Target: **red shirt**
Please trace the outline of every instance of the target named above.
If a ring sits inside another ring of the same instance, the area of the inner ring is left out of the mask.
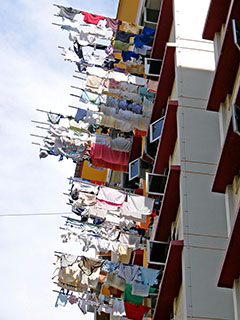
[[[132,303],[128,302],[124,302],[126,314],[126,317],[129,319],[138,320],[142,320],[143,317],[145,313],[147,313],[150,309],[151,308],[141,305],[136,305]]]
[[[81,11],[81,14],[85,15],[84,16],[84,22],[89,23],[95,24],[97,25],[99,21],[105,19],[105,17],[97,15],[92,14],[88,12],[85,12]]]

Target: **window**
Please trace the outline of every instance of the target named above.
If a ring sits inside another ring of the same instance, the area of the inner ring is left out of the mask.
[[[232,20],[233,34],[234,42],[235,44],[238,48],[240,51],[240,28],[237,24],[235,20],[234,19]]]
[[[145,74],[150,77],[159,77],[162,64],[162,60],[158,59],[149,58],[145,58],[144,62],[145,68]]]
[[[167,178],[167,175],[163,175],[150,173],[146,172],[146,190],[147,194],[154,195],[164,196],[165,187]]]
[[[149,163],[141,158],[138,158],[133,161],[129,163],[129,181],[135,178],[144,178],[145,176],[145,172],[147,171],[151,171],[152,169],[152,164]]]
[[[163,242],[157,241],[147,240],[147,263],[149,264],[153,264],[161,266],[165,266],[167,256],[169,245],[169,243],[167,242]]]
[[[155,27],[156,28],[158,20],[159,12],[159,10],[152,9],[148,8],[145,7],[144,10],[143,21],[144,25],[151,25],[151,27]]]
[[[127,190],[132,190],[137,189],[139,188],[139,184],[140,180],[138,177],[131,180],[129,180],[129,173],[127,172],[121,172],[121,188]]]
[[[150,130],[150,141],[151,143],[159,139],[161,135],[162,130],[165,117],[163,117],[150,124],[149,132]]]
[[[235,104],[233,104],[232,107],[232,117],[233,131],[239,135],[240,135],[240,108]]]

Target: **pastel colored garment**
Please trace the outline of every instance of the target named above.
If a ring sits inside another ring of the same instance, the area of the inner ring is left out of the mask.
[[[122,21],[120,20],[109,18],[107,16],[106,21],[107,21],[106,26],[107,28],[111,28],[113,31],[117,31],[119,28],[119,27],[122,23]]]
[[[148,91],[148,89],[143,87],[139,87],[139,94],[141,98],[144,97],[145,97],[150,101],[153,103],[154,101],[155,95],[156,94],[150,91]]]
[[[87,115],[87,111],[83,109],[79,108],[78,108],[77,112],[74,118],[74,120],[78,122],[78,121],[83,120],[86,115]]]
[[[61,306],[64,307],[66,306],[68,300],[68,296],[63,293],[65,292],[61,291],[60,292],[57,297],[57,299],[55,303],[55,307]]]
[[[118,317],[126,316],[126,314],[124,302],[125,301],[121,300],[115,299],[112,307],[112,315]]]
[[[68,300],[70,304],[74,304],[78,302],[78,299],[75,295],[71,294],[69,298],[68,299]]]
[[[141,283],[134,282],[132,285],[132,289],[131,294],[134,295],[144,297],[148,297],[149,293],[150,292],[154,292],[155,290],[155,288],[151,288],[150,285],[146,285]],[[138,304],[132,301],[128,300],[126,301],[132,302],[136,304]]]
[[[127,284],[128,283],[131,284],[136,281],[141,281],[141,274],[140,267],[136,265],[132,265],[126,264],[121,263],[119,267],[118,276],[119,277],[125,280]]]
[[[132,143],[130,139],[127,139],[122,137],[118,137],[118,138],[110,140],[110,148],[113,150],[121,151],[125,152],[129,152],[131,148]]]
[[[144,284],[152,286],[157,278],[160,272],[160,270],[152,269],[148,268],[140,267],[141,275],[141,282]]]
[[[139,235],[135,234],[128,233],[124,232],[121,232],[120,235],[119,240],[122,245],[126,245],[127,247],[135,249],[139,248],[140,243],[140,239],[141,239]]]
[[[116,205],[121,206],[125,200],[126,196],[126,193],[124,193],[116,189],[110,188],[103,186],[101,186],[99,192],[96,199],[104,201],[108,203]]]
[[[131,258],[132,250],[133,249],[129,248],[125,245],[120,244],[118,248],[117,255],[117,260],[122,263],[127,264],[129,264]]]
[[[117,40],[127,43],[129,43],[131,37],[135,36],[134,35],[133,33],[129,33],[124,31],[118,30],[120,31],[117,31],[115,36],[115,40]]]
[[[97,25],[101,19],[102,20],[106,18],[105,17],[98,15],[92,14],[88,12],[85,12],[81,11],[81,14],[84,15],[84,22],[93,24]]]
[[[115,262],[107,260],[105,260],[102,265],[101,268],[101,270],[107,272],[107,273],[111,273],[115,271],[119,266],[119,262]]]
[[[145,313],[147,313],[150,309],[151,308],[141,305],[136,305],[132,303],[128,302],[124,302],[126,314],[126,317],[129,319],[138,320],[142,320],[143,317]]]
[[[149,79],[147,85],[148,90],[156,93],[157,91],[158,85],[158,81],[156,81]]]
[[[125,289],[126,283],[125,279],[120,278],[116,273],[109,273],[107,276],[107,278],[105,282],[105,285],[109,287],[113,287],[121,291],[124,291]]]
[[[124,292],[124,301],[130,302],[136,304],[136,305],[143,304],[143,298],[144,300],[143,296],[139,296],[139,295],[132,294],[132,286],[134,285],[126,283],[126,286]],[[147,295],[148,297],[148,294]]]

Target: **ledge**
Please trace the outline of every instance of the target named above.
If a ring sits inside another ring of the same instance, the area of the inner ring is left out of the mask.
[[[173,6],[172,4],[173,0],[162,0],[162,1],[159,14],[157,26],[151,53],[151,58],[158,59],[162,59],[163,57],[166,44],[169,40],[169,38],[173,21]]]
[[[174,81],[175,77],[175,51],[176,47],[170,44],[166,46],[162,64],[159,77],[158,84],[157,92],[154,100],[153,111],[152,111],[150,123],[154,122],[155,121],[161,117],[162,113],[162,111],[166,106],[168,99],[171,94]]]
[[[221,270],[219,276],[217,285],[220,287],[231,288],[233,287],[234,278],[235,279],[239,278],[240,274],[240,261],[239,257],[240,247],[240,204],[239,206],[235,216],[235,221],[234,221],[231,233],[225,253],[222,266],[221,265]]]
[[[209,40],[213,40],[214,38],[215,32],[219,32],[221,30],[222,24],[224,24],[227,18],[228,11],[231,1],[232,0],[212,0],[209,7],[207,16],[203,32],[203,38]]]
[[[169,236],[171,232],[171,228],[172,222],[176,220],[177,213],[179,205],[180,199],[180,191],[179,180],[180,176],[181,168],[180,166],[171,166],[166,183],[165,191],[164,194],[160,209],[157,226],[154,238],[155,241],[168,241]]]
[[[155,160],[153,169],[153,173],[162,174],[163,174],[164,170],[164,169],[168,167],[169,160],[169,156],[173,153],[177,137],[177,121],[176,116],[178,105],[178,101],[168,101],[166,113],[161,136],[159,142]]]
[[[169,320],[173,305],[174,298],[178,295],[182,280],[182,260],[181,262],[182,251],[184,244],[182,240],[176,241],[171,241],[164,270],[162,279],[160,285],[158,296],[152,320]]]
[[[219,111],[220,103],[225,101],[227,94],[232,93],[233,87],[238,69],[240,61],[240,53],[237,47],[234,43],[232,27],[232,19],[240,20],[240,2],[235,0],[229,10],[229,14],[227,20],[221,48],[218,61],[214,75],[212,86],[208,100],[207,109],[213,111]]]

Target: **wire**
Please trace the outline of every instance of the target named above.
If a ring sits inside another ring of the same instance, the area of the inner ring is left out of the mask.
[[[0,217],[12,217],[29,216],[42,216],[59,215],[68,214],[72,214],[72,212],[58,212],[54,213],[12,213],[8,214],[0,213]]]

